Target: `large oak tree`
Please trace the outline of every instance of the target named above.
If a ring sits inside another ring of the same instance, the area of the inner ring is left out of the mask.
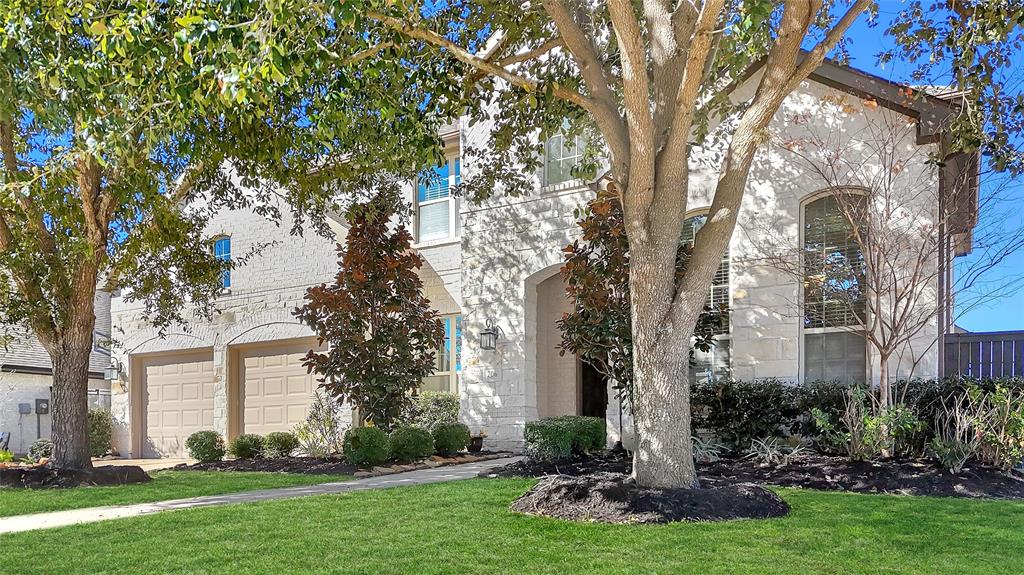
[[[309,2],[94,0],[8,0],[0,4],[0,327],[27,324],[53,360],[53,465],[88,469],[87,382],[95,319],[94,299],[97,289],[124,290],[125,298],[142,302],[149,317],[160,328],[186,321],[192,311],[209,315],[226,264],[214,258],[203,227],[216,209],[249,207],[276,218],[275,195],[290,200],[298,231],[305,220],[321,228],[335,197],[388,185],[385,178],[409,177],[438,154],[437,128],[412,86],[416,73],[401,63],[376,62],[368,68],[362,40],[356,35],[347,40],[328,24],[321,7]],[[443,58],[421,61],[421,70],[445,64]],[[326,45],[348,54],[338,58]]]
[[[732,235],[754,157],[767,141],[769,125],[785,99],[830,55],[844,56],[844,36],[857,19],[878,19],[878,5],[870,0],[581,0],[401,2],[371,0],[339,5],[363,37],[382,46],[402,46],[402,58],[414,67],[418,59],[441,53],[463,66],[452,65],[450,81],[459,83],[470,120],[487,122],[487,142],[465,148],[467,156],[486,159],[466,174],[465,193],[474,198],[500,190],[514,194],[531,188],[545,138],[555,133],[584,134],[592,143],[587,164],[607,164],[606,187],[620,197],[629,246],[634,386],[632,409],[638,438],[633,475],[643,486],[696,486],[692,453],[686,354],[712,278]],[[961,84],[974,99],[950,126],[945,153],[983,147],[1006,168],[1021,165],[1013,132],[1021,113],[1020,97],[999,89],[1000,75],[1020,46],[1021,7],[1007,0],[972,2],[949,0],[929,3],[908,1],[881,27],[894,37],[896,49],[882,56],[920,62],[915,80]],[[683,231],[691,166],[698,148],[712,151],[718,177],[706,225],[699,230],[684,274],[676,276],[674,263]],[[754,84],[751,97],[733,101],[734,88],[747,80]]]

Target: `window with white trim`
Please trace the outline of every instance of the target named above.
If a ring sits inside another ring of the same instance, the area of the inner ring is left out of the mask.
[[[461,184],[461,166],[460,157],[451,157],[443,164],[430,169],[417,183],[416,207],[416,232],[417,242],[422,242],[453,239],[457,237],[460,230],[458,219],[458,199],[451,194],[452,188]]]
[[[866,293],[864,256],[848,214],[857,213],[856,209],[844,209],[837,196],[827,195],[804,205],[803,242],[803,273],[804,381],[837,380],[852,383],[866,382],[867,348],[863,331]],[[849,194],[845,198],[852,202],[865,197]]]
[[[443,344],[436,355],[435,364],[435,371],[433,375],[424,379],[421,385],[421,391],[440,391],[456,393],[458,389],[458,380],[460,376],[462,364],[462,317],[458,315],[450,315],[440,318],[444,325],[445,334]]]
[[[230,236],[222,236],[214,239],[213,252],[215,258],[221,261],[231,263],[231,240]],[[224,269],[222,276],[222,286],[225,290],[231,287],[231,269]]]
[[[731,370],[731,344],[729,314],[725,313],[721,323],[714,331],[714,346],[707,352],[695,349],[690,368],[692,381],[717,379],[730,376]],[[730,254],[727,247],[712,281],[705,306],[718,310],[729,307],[730,299]],[[701,214],[685,218],[682,239],[683,244],[693,246],[697,231],[707,222],[707,214]]]
[[[549,186],[564,183],[576,179],[571,173],[572,169],[582,161],[585,146],[583,136],[567,137],[562,134],[556,134],[548,139],[545,145],[544,174],[544,185]]]

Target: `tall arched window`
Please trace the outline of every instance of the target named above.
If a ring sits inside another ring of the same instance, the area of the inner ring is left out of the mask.
[[[847,193],[840,198],[835,195],[824,196],[805,205],[803,229],[803,273],[804,381],[839,380],[847,382],[864,382],[866,378],[866,341],[863,334],[866,292],[864,255],[851,220],[866,197],[855,193]]]
[[[691,364],[691,382],[700,379],[706,380],[729,376],[731,372],[731,349],[730,326],[728,314],[726,314],[721,325],[716,329],[715,344],[709,352],[694,350],[694,360]],[[728,247],[724,253],[709,290],[707,306],[718,309],[729,306],[730,282],[730,256]],[[693,245],[697,231],[707,222],[707,214],[700,214],[685,219],[682,240],[683,244]]]

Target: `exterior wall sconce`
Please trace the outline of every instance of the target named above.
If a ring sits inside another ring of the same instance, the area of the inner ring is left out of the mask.
[[[122,392],[128,392],[128,387],[126,383],[122,378],[122,366],[117,360],[112,358],[111,363],[104,371],[104,379],[112,382],[116,382],[120,385]]]
[[[499,339],[499,335],[503,335],[501,328],[488,319],[485,323],[485,329],[480,332],[480,347],[484,350],[495,350]]]

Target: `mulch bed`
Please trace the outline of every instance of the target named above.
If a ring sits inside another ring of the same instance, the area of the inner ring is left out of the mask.
[[[171,468],[172,470],[199,471],[270,472],[304,474],[351,475],[357,471],[356,467],[339,458],[293,457],[270,459],[236,459],[205,463],[187,464],[180,464]]]
[[[790,509],[787,503],[774,493],[757,485],[744,483],[703,489],[652,489],[639,487],[624,474],[601,472],[582,476],[557,475],[545,479],[511,504],[511,510],[523,513],[576,521],[591,521],[607,523],[664,523],[676,521],[716,521],[749,518],[761,519],[786,516]]]
[[[8,467],[0,468],[0,487],[31,488],[69,488],[87,486],[115,486],[149,482],[152,478],[139,466],[111,466],[97,467],[87,471],[66,469],[57,469],[46,466],[34,466],[32,467]]]
[[[955,475],[928,460],[886,460],[874,462],[852,462],[842,457],[811,454],[802,457],[785,466],[761,467],[746,459],[727,459],[698,465],[698,474],[703,487],[719,487],[746,483],[866,493],[979,498],[1024,499],[1024,477],[1017,473],[1008,474],[996,469],[980,466],[971,467]],[[480,474],[489,477],[541,477],[558,474],[573,476],[581,476],[597,473],[631,473],[631,459],[627,456],[605,452],[589,457],[578,457],[557,462],[535,462],[523,461]]]

